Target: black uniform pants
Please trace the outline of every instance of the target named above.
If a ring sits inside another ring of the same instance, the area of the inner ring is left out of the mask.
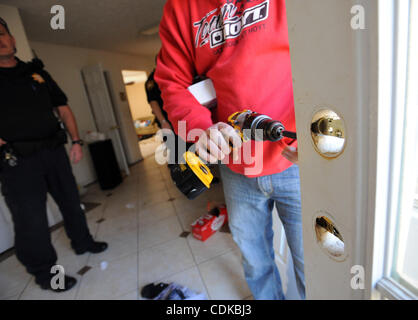
[[[65,229],[74,250],[84,250],[93,240],[88,229],[85,215],[80,205],[79,195],[68,157],[64,145],[54,149],[43,149],[28,157],[18,159],[17,166],[11,167],[3,163],[0,175],[1,189],[13,218],[15,235],[15,250],[17,258],[26,268],[29,273],[35,276],[37,283],[45,281],[51,276],[51,267],[56,264],[57,258],[56,252],[52,245],[48,224],[46,204],[48,192],[54,198],[63,216]]]

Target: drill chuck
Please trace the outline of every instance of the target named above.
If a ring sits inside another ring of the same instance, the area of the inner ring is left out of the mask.
[[[244,138],[248,140],[263,141],[269,141],[274,142],[279,141],[285,137],[296,139],[296,133],[286,131],[284,126],[281,122],[273,120],[270,117],[250,111],[244,111],[236,114],[231,117],[229,122],[235,127],[239,129],[242,133]]]

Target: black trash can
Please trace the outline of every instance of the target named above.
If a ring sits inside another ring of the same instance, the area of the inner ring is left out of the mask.
[[[107,190],[112,189],[119,185],[122,181],[122,177],[120,169],[117,161],[112,142],[110,139],[103,141],[95,142],[88,145],[100,186],[102,190]]]

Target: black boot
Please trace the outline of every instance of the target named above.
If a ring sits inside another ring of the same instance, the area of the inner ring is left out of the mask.
[[[108,248],[108,244],[105,242],[100,242],[92,241],[88,246],[83,249],[75,249],[76,254],[79,255],[83,254],[87,252],[94,253],[100,253],[104,251]]]
[[[147,285],[142,288],[141,293],[142,297],[149,299],[153,299],[158,296],[161,292],[169,286],[169,284],[164,283],[160,283],[156,285],[153,283]]]
[[[38,283],[42,289],[46,290],[50,290],[58,293],[67,291],[74,287],[77,282],[76,278],[69,276],[65,275],[64,282],[64,288],[55,288],[55,289],[51,287],[51,282],[52,276],[49,280],[39,283]]]

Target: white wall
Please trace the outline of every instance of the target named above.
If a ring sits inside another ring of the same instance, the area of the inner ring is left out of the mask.
[[[0,5],[0,16],[5,20],[8,25],[10,31],[16,40],[17,55],[21,60],[26,61],[31,60],[33,56],[25,31],[18,9],[10,6]]]
[[[131,112],[133,119],[150,116],[153,114],[150,106],[148,103],[145,88],[145,82],[138,82],[131,85],[126,85],[126,91],[130,107]]]
[[[120,99],[119,92],[125,92],[125,87],[122,75],[122,70],[144,70],[150,73],[154,66],[154,57],[127,55],[89,49],[56,45],[31,41],[30,45],[36,52],[39,58],[43,60],[46,69],[52,76],[67,95],[69,99],[69,104],[73,111],[77,120],[81,136],[83,137],[87,131],[96,129],[90,108],[86,92],[81,77],[81,68],[88,65],[102,63],[104,70],[108,71],[112,88],[110,89],[115,101],[115,108],[117,112],[117,116],[121,123],[121,135],[123,140],[128,162],[131,164],[136,162],[142,158],[138,147],[138,142],[134,127],[128,102]],[[73,170],[77,180],[80,185],[85,185],[95,180],[95,174],[89,154],[88,150],[85,146],[85,151],[86,157],[78,164],[73,166]]]

